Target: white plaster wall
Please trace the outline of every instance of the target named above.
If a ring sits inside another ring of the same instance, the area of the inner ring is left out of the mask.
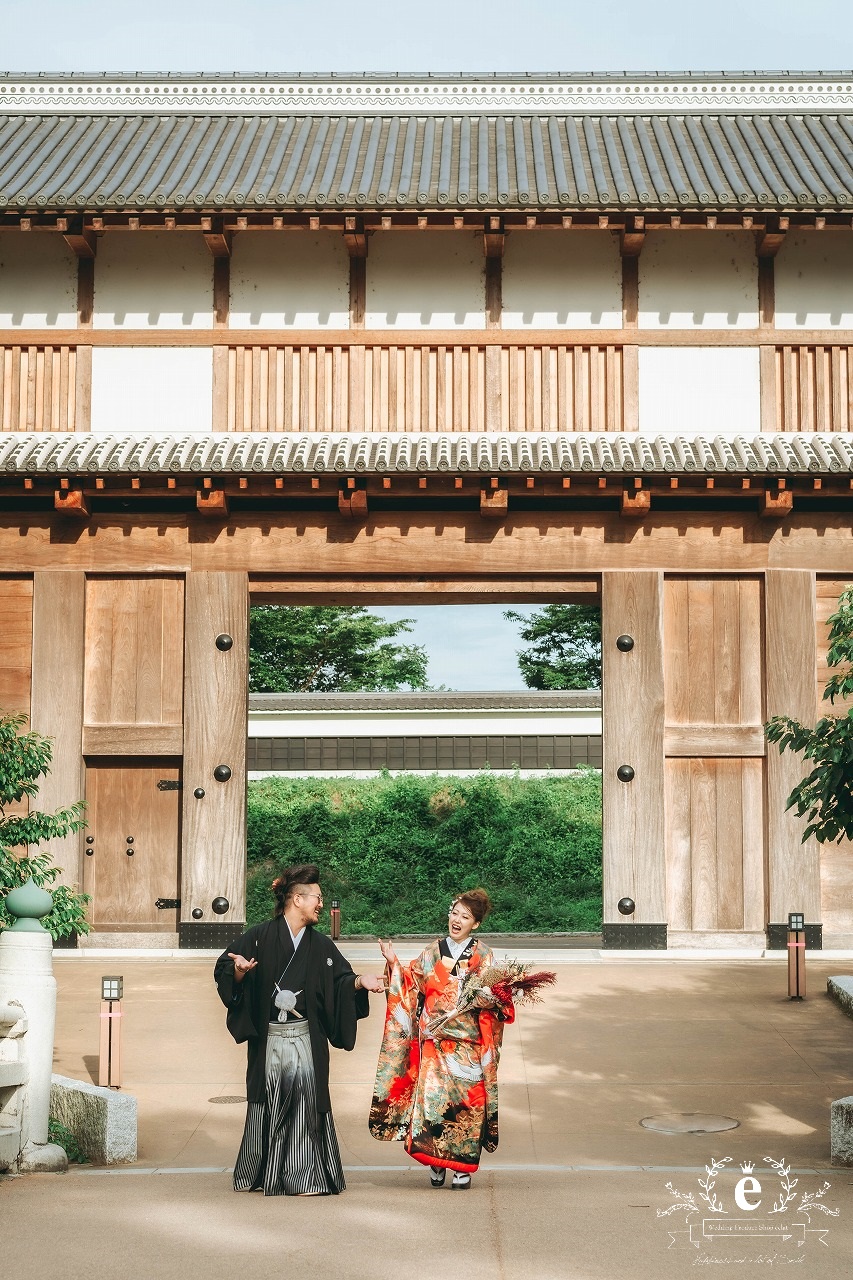
[[[0,327],[47,328],[75,328],[77,324],[77,260],[60,235],[0,229]]]
[[[776,326],[780,328],[853,328],[853,239],[849,232],[801,232],[789,233],[775,261]]]
[[[179,328],[210,329],[213,324],[213,260],[200,234],[172,232],[128,232],[105,235],[99,242],[95,270],[94,327],[98,329],[129,328]]]
[[[753,433],[760,431],[759,348],[640,348],[639,353],[639,430],[651,434],[722,434]]]
[[[453,713],[395,712],[377,712],[374,716],[363,713],[303,713],[249,712],[248,736],[261,738],[379,736],[451,736],[455,734],[503,735],[572,734],[601,734],[601,712],[580,709],[562,710],[549,714],[540,711],[526,715],[514,715],[505,711],[488,714],[480,712]]]
[[[340,329],[349,327],[349,259],[342,236],[329,233],[312,235],[245,232],[235,236],[232,253],[230,326],[236,328],[260,327],[313,329],[327,327]]]
[[[511,233],[506,237],[502,289],[504,328],[619,328],[622,323],[621,262],[616,238],[606,231],[573,233]]]
[[[459,233],[390,231],[377,233],[370,238],[367,265],[366,327],[380,329],[452,329],[485,329],[485,270],[481,235]]]
[[[212,351],[204,348],[96,348],[92,352],[92,431],[97,432],[209,432],[212,428]]]
[[[639,261],[639,306],[638,323],[640,328],[749,328],[758,325],[758,280],[754,241],[751,232],[710,231],[654,231],[648,234]]]

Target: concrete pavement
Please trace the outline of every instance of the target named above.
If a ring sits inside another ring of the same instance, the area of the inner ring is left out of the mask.
[[[244,1104],[217,1100],[244,1096],[244,1052],[229,1039],[211,981],[211,959],[181,957],[57,960],[59,992],[55,1071],[87,1080],[96,1068],[100,974],[121,971],[125,980],[125,1089],[139,1098],[139,1165],[124,1171],[73,1170],[64,1178],[42,1176],[0,1182],[0,1216],[6,1224],[0,1254],[17,1280],[34,1280],[74,1258],[93,1280],[131,1275],[224,1277],[248,1264],[254,1277],[272,1276],[299,1259],[320,1280],[391,1280],[412,1269],[540,1280],[674,1277],[721,1264],[746,1276],[792,1265],[815,1277],[848,1277],[853,1266],[853,1171],[829,1170],[828,1119],[831,1099],[853,1093],[853,1023],[824,994],[826,976],[846,970],[840,961],[809,958],[809,999],[799,1004],[787,1000],[784,965],[776,961],[683,961],[604,960],[582,953],[559,957],[557,988],[508,1030],[501,1070],[501,1143],[466,1194],[432,1190],[398,1144],[377,1144],[367,1132],[366,1118],[382,1022],[380,996],[352,1054],[333,1053],[332,1096],[349,1189],[340,1199],[294,1202],[233,1195],[229,1175],[242,1130]],[[664,1134],[640,1126],[642,1118],[669,1112],[717,1113],[739,1121],[727,1132]],[[732,1197],[744,1163],[753,1163],[762,1187],[759,1210],[740,1212]],[[784,1196],[781,1174],[767,1160],[788,1164],[800,1187],[782,1214],[770,1211]],[[839,1214],[795,1215],[803,1192],[816,1192],[828,1180],[822,1203]],[[710,1190],[725,1212],[713,1215],[698,1183],[711,1160],[722,1162]],[[667,1183],[699,1210],[658,1215],[678,1202]],[[737,1235],[734,1221],[763,1224],[764,1236]],[[713,1228],[693,1245],[685,1227],[703,1220]],[[362,973],[372,970],[359,946],[352,959]],[[42,1239],[34,1250],[29,1225]]]

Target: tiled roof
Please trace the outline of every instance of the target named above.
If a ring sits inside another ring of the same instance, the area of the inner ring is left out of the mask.
[[[12,433],[0,435],[0,473],[11,474],[220,473],[269,474],[504,473],[747,474],[824,474],[853,473],[853,433],[832,433],[694,436],[680,435],[561,433],[319,433],[164,435]]]
[[[853,96],[837,110],[638,111],[632,110],[562,112],[544,109],[436,112],[390,108],[361,111],[235,110],[170,111],[168,97],[160,110],[45,111],[15,110],[8,96],[0,93],[0,212],[20,214],[167,211],[318,211],[590,211],[849,211],[853,203]]]
[[[294,713],[336,711],[436,711],[447,710],[487,711],[595,709],[601,706],[601,692],[597,689],[587,690],[552,691],[419,692],[305,693],[253,693],[249,695],[249,712],[287,712]]]

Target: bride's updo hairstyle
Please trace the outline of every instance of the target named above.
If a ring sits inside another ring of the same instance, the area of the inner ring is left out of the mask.
[[[477,922],[482,922],[485,917],[492,909],[492,903],[486,891],[481,888],[476,888],[457,895],[453,901],[453,905],[459,903],[469,910]]]
[[[289,899],[296,893],[310,885],[319,883],[319,867],[314,864],[299,864],[287,868],[272,882],[271,889],[276,902],[275,917],[281,916]]]

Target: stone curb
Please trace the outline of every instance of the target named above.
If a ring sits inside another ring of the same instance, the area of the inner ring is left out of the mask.
[[[50,1117],[64,1125],[75,1137],[81,1149],[94,1164],[108,1165],[134,1163],[137,1158],[137,1101],[135,1097],[89,1083],[54,1074],[51,1078]]]

